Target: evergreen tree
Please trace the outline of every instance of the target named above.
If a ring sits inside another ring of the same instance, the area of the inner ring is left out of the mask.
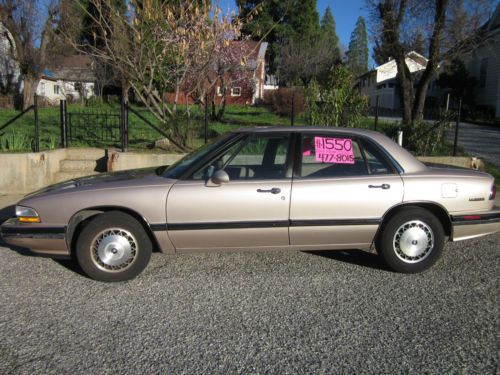
[[[364,73],[368,70],[368,46],[366,26],[364,18],[360,16],[357,21],[354,31],[352,32],[348,49],[348,54],[347,59],[348,65],[355,76],[358,76]]]
[[[336,31],[335,21],[330,7],[328,5],[321,21],[321,26],[322,36],[324,39],[324,41],[330,45],[332,49],[332,55],[334,56],[334,60],[340,58],[339,40]]]
[[[271,68],[272,72],[276,69],[275,60],[279,47],[280,46],[293,40],[296,43],[313,43],[317,41],[321,35],[319,16],[316,8],[317,4],[317,0],[235,0],[240,10],[240,17],[247,20],[242,32],[255,40],[262,40],[269,43],[269,55]]]

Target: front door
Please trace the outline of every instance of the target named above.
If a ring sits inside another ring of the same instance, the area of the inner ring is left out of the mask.
[[[289,147],[290,135],[257,133],[246,136],[229,149],[202,166],[187,179],[178,181],[170,190],[167,200],[167,226],[168,234],[176,249],[182,251],[195,251],[199,249],[226,249],[281,248],[289,246],[288,226],[291,185],[291,177]],[[229,176],[229,182],[214,184],[211,178],[215,171],[224,170]]]
[[[301,135],[301,150],[293,183],[290,218],[290,245],[304,249],[365,248],[370,247],[385,211],[403,201],[403,183],[401,177],[376,145],[368,141],[344,134],[312,134]]]

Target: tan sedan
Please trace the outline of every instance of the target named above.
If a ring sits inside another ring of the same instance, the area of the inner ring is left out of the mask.
[[[388,138],[376,132],[356,129],[300,127],[288,128],[252,128],[236,131],[187,156],[174,165],[153,170],[128,171],[69,181],[43,189],[22,199],[16,208],[17,216],[1,225],[1,235],[7,243],[28,248],[35,252],[59,256],[74,256],[87,274],[96,280],[119,281],[133,278],[145,268],[153,250],[169,253],[230,250],[295,250],[370,249],[373,245],[389,266],[398,272],[419,272],[433,265],[440,256],[446,240],[459,241],[500,231],[500,209],[493,207],[496,192],[493,176],[470,170],[428,168]]]

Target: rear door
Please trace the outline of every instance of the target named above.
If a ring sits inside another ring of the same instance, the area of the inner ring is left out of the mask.
[[[343,133],[336,134],[328,133],[310,133],[301,135],[299,155],[293,183],[290,216],[290,244],[296,246],[316,248],[344,248],[348,247],[365,248],[371,244],[383,215],[390,207],[401,202],[403,198],[403,182],[399,175],[375,144]]]

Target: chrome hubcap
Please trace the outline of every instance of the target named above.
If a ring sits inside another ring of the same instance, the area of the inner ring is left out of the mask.
[[[421,221],[416,220],[407,222],[400,226],[394,235],[393,246],[397,256],[403,261],[407,263],[416,263],[421,261],[427,257],[431,253],[434,246],[434,238],[432,230],[428,225]]]
[[[134,261],[136,257],[138,248],[136,240],[130,232],[119,228],[114,228],[103,231],[96,236],[92,242],[91,249],[93,262],[100,268],[106,271],[121,271],[129,267]]]

